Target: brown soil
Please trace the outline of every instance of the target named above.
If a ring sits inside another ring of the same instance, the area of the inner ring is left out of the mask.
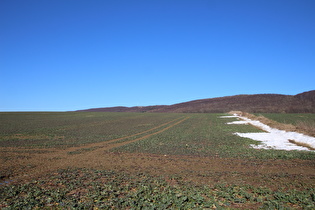
[[[226,182],[230,184],[249,184],[259,186],[266,186],[274,188],[279,188],[285,186],[285,183],[296,183],[296,186],[314,185],[315,177],[315,162],[310,160],[265,160],[224,158],[216,157],[176,156],[157,155],[141,153],[119,153],[109,152],[110,149],[134,142],[162,132],[186,120],[188,118],[181,118],[156,127],[147,131],[132,135],[135,136],[156,130],[156,131],[135,139],[121,142],[121,141],[132,136],[112,140],[106,142],[96,143],[74,148],[70,148],[62,150],[58,149],[36,149],[14,148],[4,147],[0,148],[0,163],[1,178],[5,180],[9,179],[18,182],[35,179],[48,173],[52,173],[57,170],[69,167],[80,167],[121,171],[131,173],[137,173],[141,172],[159,176],[181,176],[184,180],[199,184],[205,184],[212,185],[219,182]],[[77,153],[70,153],[75,151],[81,151]],[[162,126],[168,126],[162,129]]]

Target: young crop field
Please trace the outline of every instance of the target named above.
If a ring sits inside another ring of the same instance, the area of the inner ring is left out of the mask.
[[[40,208],[67,209],[189,209],[255,209],[259,208],[272,209],[315,209],[315,151],[291,151],[254,149],[250,146],[259,142],[232,134],[238,132],[263,132],[250,125],[225,124],[236,119],[220,118],[223,114],[132,113],[68,112],[66,113],[0,113],[0,209]],[[297,118],[301,115],[290,115],[290,119]],[[312,117],[304,117],[311,121]]]
[[[268,118],[276,121],[282,123],[289,124],[298,125],[299,122],[304,122],[308,124],[314,124],[315,122],[315,114],[307,113],[285,113],[287,114],[281,113],[283,114],[275,113],[263,113],[258,115],[262,115]]]

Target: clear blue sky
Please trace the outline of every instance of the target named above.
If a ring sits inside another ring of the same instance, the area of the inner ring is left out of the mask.
[[[192,100],[241,94],[276,93],[293,95],[298,93],[315,89],[315,0],[309,0],[90,0],[0,0],[0,111],[68,111],[81,109],[116,106],[167,105]]]

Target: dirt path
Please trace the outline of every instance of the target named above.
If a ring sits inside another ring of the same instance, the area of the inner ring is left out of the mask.
[[[1,163],[0,168],[2,179],[8,178],[13,179],[25,179],[62,168],[75,166],[76,167],[80,167],[81,163],[84,162],[88,165],[93,165],[93,162],[100,162],[96,159],[100,158],[105,151],[141,140],[165,131],[181,123],[190,117],[183,118],[181,117],[141,132],[127,136],[107,141],[89,144],[77,147],[69,148],[63,150],[57,149],[36,149],[14,148],[0,148],[1,156]],[[138,136],[140,137],[130,140],[127,139]],[[141,136],[141,135],[148,133],[147,135]],[[156,132],[150,133],[155,130]]]

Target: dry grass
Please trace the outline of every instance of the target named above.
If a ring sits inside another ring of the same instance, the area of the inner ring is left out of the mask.
[[[291,143],[296,144],[294,145],[305,147],[311,150],[315,150],[315,148],[310,145],[306,143],[298,142],[294,140],[291,139],[287,140]]]
[[[313,123],[303,121],[299,121],[298,123],[297,121],[297,129],[303,131],[303,133],[305,133],[312,136],[315,136],[315,125],[314,121]]]

